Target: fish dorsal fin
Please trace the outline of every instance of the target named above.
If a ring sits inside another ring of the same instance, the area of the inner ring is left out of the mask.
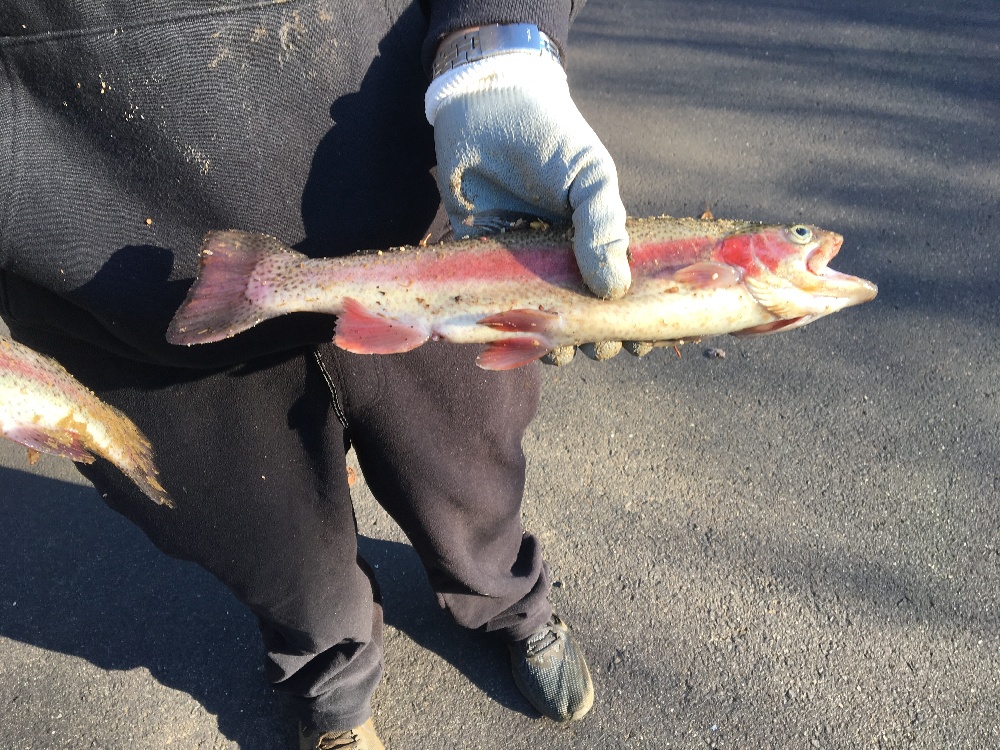
[[[409,323],[371,312],[359,302],[351,298],[344,298],[343,303],[343,310],[338,316],[335,329],[334,343],[339,347],[353,353],[366,354],[387,354],[407,352],[418,347],[427,341],[431,335],[429,329],[422,325]]]
[[[476,363],[480,368],[488,370],[510,370],[530,363],[542,357],[551,350],[539,338],[527,336],[505,339],[491,343],[477,358]]]
[[[499,209],[494,209],[480,212],[471,217],[471,226],[480,234],[496,234],[511,229],[529,226],[534,222],[538,221],[537,217],[529,213]]]

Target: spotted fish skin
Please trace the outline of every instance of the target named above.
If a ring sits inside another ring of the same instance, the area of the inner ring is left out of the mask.
[[[4,336],[0,336],[0,434],[27,447],[31,464],[35,463],[40,452],[90,464],[98,457],[108,460],[120,469],[153,501],[162,505],[173,506],[173,502],[159,481],[149,440],[125,415],[102,401],[78,381],[56,361]]]
[[[267,319],[299,311],[329,313],[338,316],[334,344],[354,353],[383,354],[408,351],[430,340],[487,344],[477,363],[487,369],[511,369],[564,347],[599,342],[665,342],[732,333],[767,333],[797,327],[830,313],[872,299],[878,291],[873,283],[831,270],[826,265],[842,246],[841,235],[807,225],[766,225],[737,221],[661,217],[628,221],[632,286],[625,298],[601,301],[588,291],[575,264],[571,238],[566,231],[521,229],[479,238],[423,247],[406,247],[336,258],[310,259],[269,236],[235,231],[210,232],[203,243],[198,276],[168,329],[167,341],[187,346],[226,339]]]

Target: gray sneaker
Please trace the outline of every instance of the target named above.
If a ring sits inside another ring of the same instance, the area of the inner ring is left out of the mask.
[[[386,750],[375,732],[372,719],[370,719],[363,724],[353,729],[339,732],[322,732],[318,730],[307,731],[300,724],[300,750]]]
[[[554,614],[545,627],[523,640],[508,644],[515,683],[532,705],[544,715],[556,721],[566,722],[580,719],[591,709],[594,699],[594,688],[583,653],[575,643],[567,626]]]

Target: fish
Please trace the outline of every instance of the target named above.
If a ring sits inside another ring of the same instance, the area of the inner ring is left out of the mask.
[[[128,417],[103,401],[76,379],[57,361],[5,336],[0,336],[0,435],[27,447],[29,464],[34,465],[42,452],[88,464],[100,457],[109,461],[131,479],[145,495],[158,504],[173,507],[173,501],[159,481],[150,441]]]
[[[782,225],[720,219],[658,217],[627,220],[632,286],[624,298],[601,300],[587,290],[574,259],[571,230],[525,227],[471,239],[366,252],[335,258],[309,258],[268,235],[232,230],[209,231],[202,243],[197,276],[167,329],[167,341],[181,346],[223,341],[268,319],[296,312],[316,312],[336,315],[334,345],[356,354],[406,353],[430,340],[486,345],[476,363],[486,370],[510,370],[569,347],[606,342],[675,343],[730,333],[749,335],[795,329],[838,310],[874,299],[878,288],[870,281],[831,270],[827,265],[842,247],[842,235],[807,224]],[[625,347],[631,351],[649,351],[642,347]]]

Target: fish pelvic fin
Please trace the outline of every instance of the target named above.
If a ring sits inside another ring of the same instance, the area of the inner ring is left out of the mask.
[[[292,263],[304,260],[305,256],[291,249],[275,238],[259,234],[231,230],[208,232],[202,244],[197,277],[191,287],[186,298],[169,325],[166,337],[171,344],[188,345],[215,342],[229,338],[281,313],[268,311],[259,304],[248,291],[259,265],[263,260],[284,255]]]
[[[488,370],[511,370],[528,364],[542,357],[550,352],[552,348],[539,338],[530,336],[519,336],[519,337],[504,339],[490,343],[487,347],[477,358],[476,363],[480,368]]]
[[[387,354],[407,352],[420,346],[428,340],[431,332],[429,328],[418,323],[410,323],[372,312],[355,299],[345,297],[342,304],[343,308],[337,319],[335,330],[334,344],[347,351],[360,354]]]
[[[515,309],[485,317],[477,321],[477,323],[499,331],[543,334],[551,331],[561,323],[561,316],[555,312],[528,308],[526,309]]]
[[[550,344],[547,336],[562,324],[562,317],[555,312],[529,308],[519,308],[488,316],[478,320],[478,324],[495,330],[519,335],[494,341],[476,358],[477,365],[483,369],[492,370],[507,370],[521,367],[550,353],[554,347]]]

